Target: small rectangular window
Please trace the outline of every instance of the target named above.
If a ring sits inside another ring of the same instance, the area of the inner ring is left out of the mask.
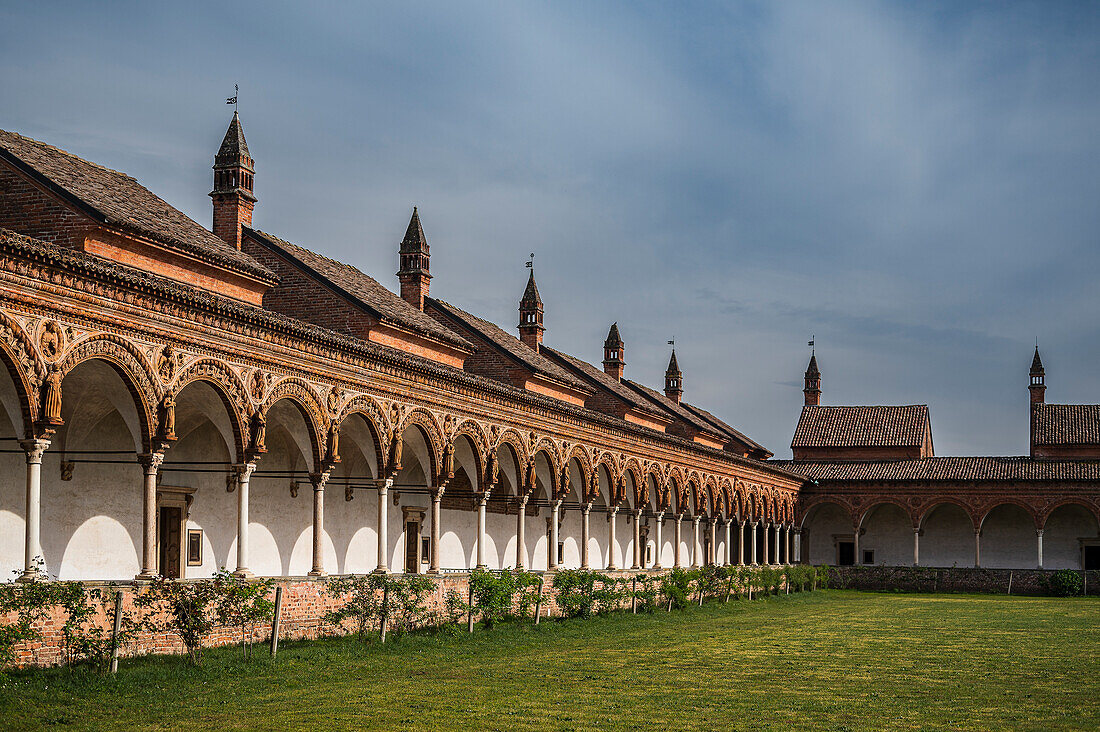
[[[862,563],[866,565],[874,565],[874,550],[862,550],[863,558]]]
[[[431,564],[431,545],[429,537],[421,537],[421,564]]]
[[[564,542],[559,542],[557,548],[557,563],[560,564],[564,562]]]
[[[202,555],[203,533],[202,529],[192,529],[187,531],[187,566],[200,566],[202,563]]]

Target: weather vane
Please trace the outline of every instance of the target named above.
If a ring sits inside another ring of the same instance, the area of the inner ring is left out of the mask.
[[[667,343],[668,344],[674,347],[675,347],[675,338],[668,340]]]
[[[525,264],[526,268],[531,269],[533,275],[533,262],[535,254],[530,252],[530,258]]]
[[[812,333],[811,338],[812,339],[808,342],[808,346],[811,347],[811,355],[815,355],[815,343],[816,337]]]
[[[239,88],[236,83],[234,86],[235,93],[233,96],[226,99],[226,104],[230,104],[234,106],[235,113],[237,113],[237,108],[239,92]]]

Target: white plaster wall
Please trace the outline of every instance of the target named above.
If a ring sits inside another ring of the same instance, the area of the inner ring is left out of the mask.
[[[922,566],[941,567],[974,567],[974,527],[968,515],[960,508],[952,504],[940,504],[923,521],[923,533],[920,544],[920,562]]]
[[[1080,545],[1080,539],[1089,539],[1096,540],[1100,535],[1095,518],[1082,507],[1075,505],[1066,505],[1055,509],[1047,520],[1044,530],[1044,569],[1059,569],[1063,568],[1082,569],[1082,555]]]
[[[981,546],[981,566],[989,568],[1033,568],[1037,566],[1037,541],[1034,521],[1022,508],[1008,503],[994,508],[985,518],[982,525]]]
[[[911,565],[913,558],[913,535],[912,522],[903,510],[897,505],[887,503],[873,507],[863,520],[859,551],[874,550],[874,564],[892,566]]]
[[[851,519],[840,507],[833,504],[825,503],[813,508],[804,525],[802,544],[802,558],[805,563],[836,565],[837,555],[834,535],[851,535],[853,532]],[[746,563],[751,561],[747,550],[746,552]],[[746,534],[751,529],[746,526]]]

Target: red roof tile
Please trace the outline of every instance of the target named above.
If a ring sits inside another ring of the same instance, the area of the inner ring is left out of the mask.
[[[980,456],[976,457],[934,457],[906,460],[818,462],[814,461],[774,460],[768,463],[822,482],[885,482],[895,481],[918,482],[943,481],[1100,481],[1100,460],[1043,459],[1024,456],[1009,456],[1003,457]]]
[[[1034,442],[1038,445],[1100,445],[1100,405],[1034,404]]]
[[[807,447],[921,447],[930,431],[928,405],[911,405],[907,406],[804,406],[792,443],[792,448]]]

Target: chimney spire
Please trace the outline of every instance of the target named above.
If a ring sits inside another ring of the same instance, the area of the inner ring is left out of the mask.
[[[821,376],[816,359],[816,354],[812,353],[807,370],[804,375],[804,404],[808,406],[816,406],[820,405],[821,390]]]
[[[624,356],[625,344],[620,337],[617,322],[612,324],[604,344],[604,357],[603,364],[605,373],[617,380],[623,379],[625,364]]]
[[[519,331],[521,340],[537,352],[542,341],[545,328],[543,324],[544,307],[535,282],[533,267],[528,264],[531,270],[527,284],[519,305],[520,318]]]
[[[213,200],[213,233],[238,250],[241,250],[242,226],[251,226],[253,209],[257,199],[253,192],[254,161],[250,156],[238,115],[236,110],[214,161],[214,187],[210,195]]]
[[[399,251],[400,268],[398,274],[401,290],[401,297],[419,310],[423,310],[424,299],[429,296],[430,274],[430,251],[418,214],[417,207],[415,206]]]
[[[675,349],[673,348],[668,366],[666,370],[665,381],[665,394],[667,398],[678,404],[681,402],[682,395],[683,391],[682,386],[682,373],[678,365]]]
[[[1045,403],[1045,370],[1042,363],[1038,347],[1036,344],[1031,368],[1029,373],[1030,379],[1029,389],[1030,393],[1030,401],[1034,404],[1041,404]]]

